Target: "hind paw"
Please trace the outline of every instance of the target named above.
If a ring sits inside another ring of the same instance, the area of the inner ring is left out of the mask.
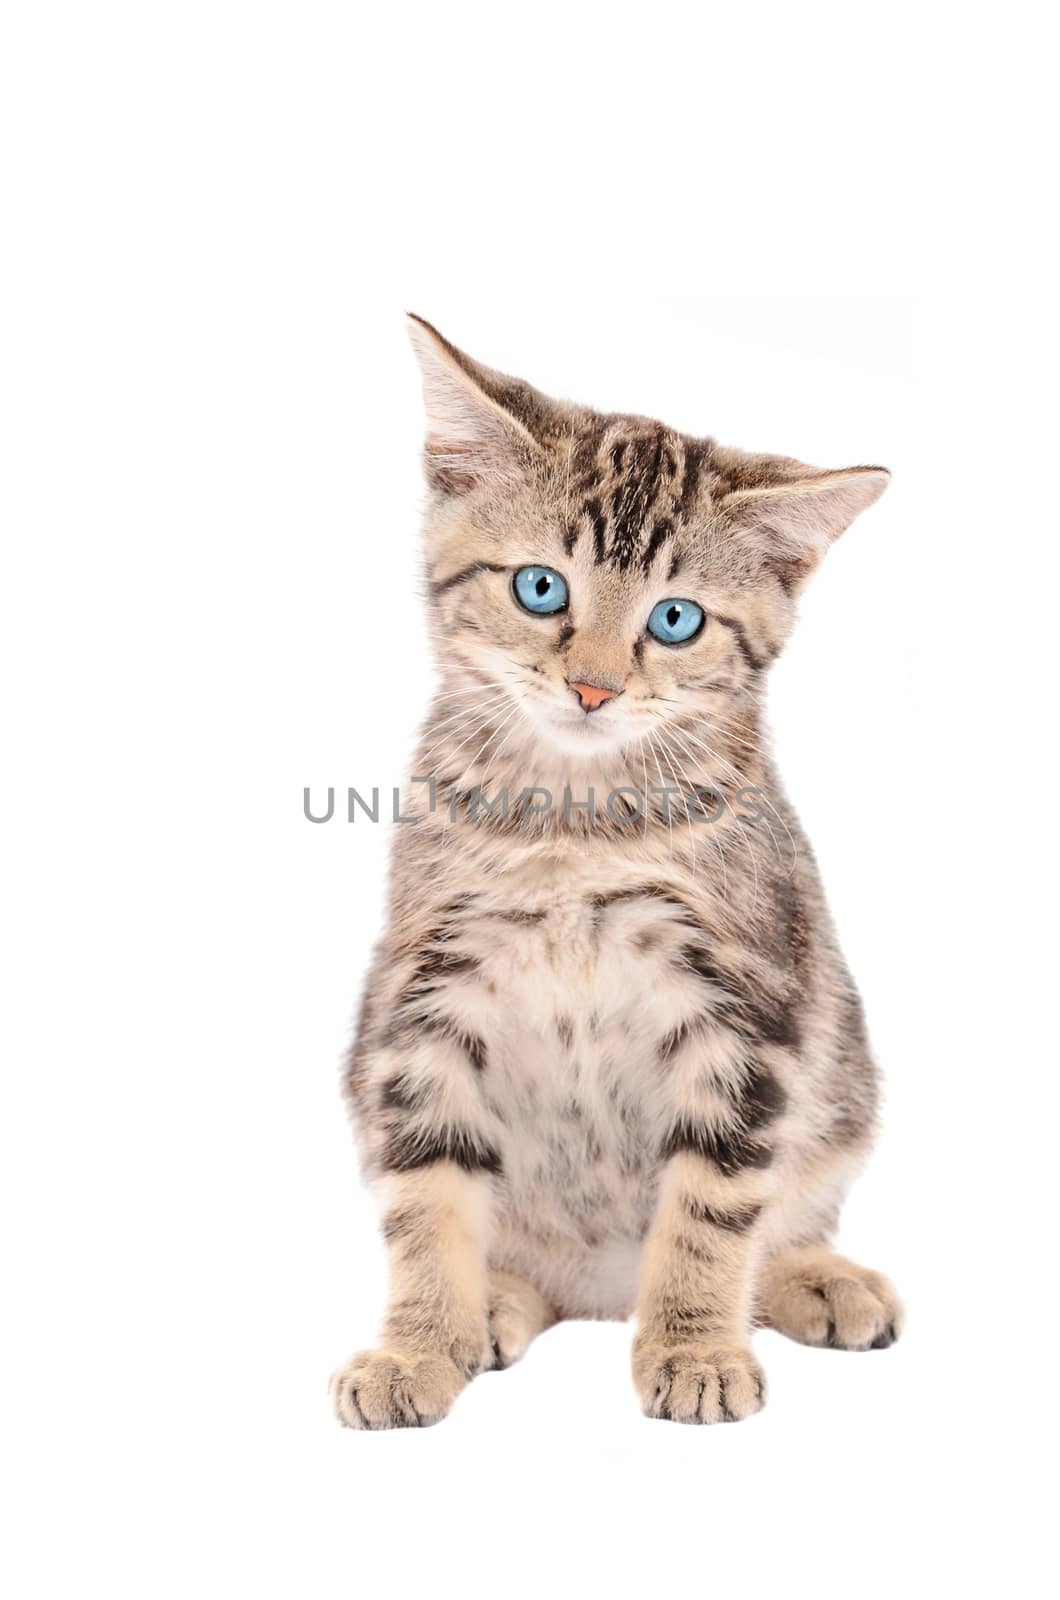
[[[489,1336],[492,1358],[490,1365],[493,1370],[502,1370],[522,1358],[534,1338],[555,1322],[555,1313],[533,1285],[517,1275],[501,1271],[491,1273],[489,1311]]]
[[[766,1266],[759,1289],[760,1316],[762,1323],[806,1345],[849,1350],[886,1349],[900,1334],[903,1321],[902,1307],[895,1289],[885,1276],[822,1249],[792,1251]]]

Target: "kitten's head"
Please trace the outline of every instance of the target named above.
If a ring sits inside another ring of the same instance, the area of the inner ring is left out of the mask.
[[[735,718],[791,632],[796,596],[832,540],[884,491],[889,473],[878,466],[826,472],[783,457],[752,454],[677,433],[648,418],[600,412],[556,400],[470,359],[419,318],[409,318],[410,335],[422,369],[428,424],[426,447],[428,571],[443,664],[451,675],[508,697],[527,734],[571,758],[590,758],[661,735]]]

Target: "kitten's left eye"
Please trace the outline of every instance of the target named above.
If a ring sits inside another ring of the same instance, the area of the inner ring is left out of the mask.
[[[529,612],[540,615],[554,614],[566,608],[568,601],[568,587],[566,581],[553,570],[535,566],[528,566],[516,571],[513,582],[513,591],[520,605]]]
[[[661,642],[668,644],[677,644],[687,642],[699,632],[704,622],[704,611],[696,603],[688,600],[673,599],[660,601],[651,611],[647,625],[648,631]]]

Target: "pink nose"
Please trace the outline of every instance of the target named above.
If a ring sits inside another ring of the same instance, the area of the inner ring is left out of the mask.
[[[585,683],[571,682],[569,686],[579,697],[583,709],[587,712],[595,711],[606,701],[617,696],[620,691],[614,691],[598,686]]]

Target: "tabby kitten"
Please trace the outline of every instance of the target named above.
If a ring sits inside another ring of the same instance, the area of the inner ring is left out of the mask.
[[[475,1374],[517,1361],[537,1334],[563,1318],[637,1318],[632,1374],[643,1411],[654,1417],[705,1423],[747,1418],[764,1404],[764,1376],[749,1344],[756,1323],[811,1345],[863,1350],[887,1347],[899,1331],[901,1308],[889,1280],[831,1250],[841,1200],[873,1141],[878,1085],[857,994],[839,951],[813,859],[772,767],[761,719],[766,676],[793,626],[797,596],[830,542],[885,489],[884,468],[821,471],[787,458],[750,454],[673,432],[655,421],[558,402],[472,360],[415,317],[409,331],[422,368],[427,412],[427,569],[441,683],[422,732],[404,807],[417,821],[396,830],[388,922],[373,963],[346,1082],[366,1170],[378,1187],[392,1283],[380,1348],[358,1354],[332,1380],[338,1418],[369,1430],[435,1423]]]

